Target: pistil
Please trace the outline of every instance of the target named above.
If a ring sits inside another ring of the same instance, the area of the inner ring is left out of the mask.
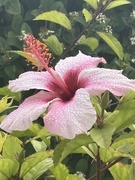
[[[48,51],[49,51],[49,50],[46,45],[42,43],[38,40],[34,38],[35,37],[31,35],[27,35],[25,39],[26,43],[26,46],[24,47],[24,51],[28,53],[30,53],[35,56],[36,60],[36,61],[40,62],[40,66],[42,66],[42,70],[44,68],[45,70],[49,72],[49,73],[53,78],[54,79],[56,84],[62,89],[67,96],[71,97],[71,94],[66,85],[64,81],[54,69],[49,67],[49,65],[48,67],[50,61],[51,55]],[[29,58],[29,62],[30,60],[33,64],[32,59],[30,59]],[[34,60],[35,62],[35,59]],[[39,70],[39,67],[38,68]],[[40,68],[41,70],[41,67]]]

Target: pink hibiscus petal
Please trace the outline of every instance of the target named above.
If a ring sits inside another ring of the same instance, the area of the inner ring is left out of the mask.
[[[83,70],[79,75],[78,82],[78,86],[82,88],[86,88],[89,91],[90,95],[98,95],[102,93],[107,90],[117,96],[121,96],[125,94],[129,91],[131,90],[135,91],[135,80],[131,80],[122,74],[122,71],[109,69],[99,68],[89,68],[91,69]]]
[[[90,101],[90,98],[88,92],[84,89],[80,89],[78,90],[77,90],[74,97],[70,100],[66,102],[60,100],[52,103],[49,107],[47,115],[44,118],[44,122],[46,127],[49,131],[53,133],[64,137],[70,139],[74,138],[77,134],[86,133],[93,125],[96,121],[96,114],[95,110]]]
[[[65,75],[69,70],[76,71],[79,73],[84,69],[89,68],[89,67],[92,68],[98,67],[97,66],[100,62],[105,63],[106,63],[105,59],[104,58],[94,57],[89,56],[84,54],[79,51],[79,52],[76,56],[72,57],[68,57],[63,60],[61,60],[56,64],[55,69],[61,76],[65,77]]]
[[[24,90],[35,89],[41,89],[45,90],[52,91],[51,87],[51,83],[52,85],[54,80],[48,72],[38,72],[30,71],[25,73],[24,73],[19,76],[20,77],[14,80],[10,81],[9,82],[9,89],[10,89],[15,92]]]
[[[36,120],[44,111],[45,113],[45,111],[49,104],[50,103],[53,101],[54,97],[51,93],[42,91],[41,91],[36,94],[25,99],[25,100],[17,109],[12,112],[4,119],[0,125],[0,128],[8,132],[12,132],[14,130],[25,130],[29,128],[29,127],[32,123],[32,121]]]

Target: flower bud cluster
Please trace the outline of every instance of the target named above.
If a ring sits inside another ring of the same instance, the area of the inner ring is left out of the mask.
[[[130,15],[130,17],[131,17],[135,18],[135,11],[134,9]]]
[[[103,13],[99,13],[99,14],[96,18],[96,20],[100,23],[105,23],[106,21],[106,17],[107,16],[103,15]]]
[[[82,172],[78,171],[76,173],[80,178],[82,180],[86,180],[85,176]]]
[[[135,36],[132,36],[130,39],[131,45],[135,45]]]
[[[106,25],[108,26],[105,26],[104,30],[108,33],[112,34],[112,27],[110,25]]]
[[[79,16],[79,13],[75,11],[71,12],[69,12],[69,15],[73,17],[75,17]]]

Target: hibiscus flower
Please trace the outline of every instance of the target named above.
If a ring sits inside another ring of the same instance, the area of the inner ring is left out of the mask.
[[[66,138],[70,139],[74,138],[77,134],[85,133],[92,128],[97,119],[96,112],[90,100],[90,96],[94,96],[99,95],[107,90],[117,96],[121,96],[131,90],[135,90],[135,80],[131,80],[126,77],[122,75],[122,71],[102,68],[97,67],[100,62],[106,63],[105,59],[97,57],[93,57],[85,55],[80,52],[76,56],[72,57],[68,57],[63,60],[60,60],[55,67],[55,70],[49,66],[49,61],[51,56],[46,46],[42,43],[37,40],[31,35],[27,35],[25,39],[26,41],[26,45],[24,49],[27,53],[28,61],[30,61],[40,69],[38,70],[46,69],[46,71],[36,72],[34,71],[26,72],[20,75],[18,79],[9,82],[9,87],[12,91],[16,92],[24,90],[35,89],[41,90],[36,94],[31,96],[25,99],[23,103],[19,105],[19,107],[8,115],[1,124],[0,128],[8,132],[12,132],[14,129],[19,131],[28,129],[32,122],[38,118],[42,114],[46,111],[47,114],[43,118],[45,126],[50,132]]]

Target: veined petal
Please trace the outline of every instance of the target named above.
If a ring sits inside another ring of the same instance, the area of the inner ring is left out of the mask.
[[[9,87],[11,90],[15,92],[24,90],[35,89],[41,89],[51,91],[51,88],[50,90],[49,85],[53,82],[53,78],[51,76],[48,72],[38,72],[30,71],[25,73],[24,73],[20,75],[17,79],[10,81],[9,82]]]
[[[17,131],[26,130],[32,123],[32,121],[36,120],[44,111],[45,113],[45,111],[49,104],[50,103],[54,100],[52,99],[56,100],[52,94],[48,92],[40,91],[40,92],[36,94],[25,99],[25,100],[17,109],[12,112],[4,119],[0,125],[0,128],[8,132],[12,132],[14,130],[19,130]]]
[[[65,74],[67,74],[69,70],[76,71],[78,73],[79,73],[84,69],[92,67],[91,68],[97,67],[97,65],[101,62],[106,63],[105,59],[104,58],[94,57],[89,56],[84,54],[79,51],[78,55],[77,55],[73,57],[68,57],[63,60],[60,60],[55,67],[55,70],[61,75],[65,77]]]
[[[78,86],[82,88],[86,88],[89,91],[90,95],[98,95],[102,93],[107,90],[117,96],[121,96],[125,94],[129,91],[131,90],[135,91],[135,80],[131,80],[122,74],[122,71],[109,69],[99,68],[89,68],[91,69],[83,70],[79,75]]]
[[[48,130],[53,133],[64,137],[70,139],[74,138],[77,134],[79,134],[86,133],[93,125],[96,121],[96,114],[95,110],[90,101],[90,97],[88,93],[85,89],[79,89],[78,91],[77,89],[75,96],[70,100],[66,102],[65,102],[61,100],[53,102],[52,103],[49,107],[47,115],[44,118],[45,125]]]

